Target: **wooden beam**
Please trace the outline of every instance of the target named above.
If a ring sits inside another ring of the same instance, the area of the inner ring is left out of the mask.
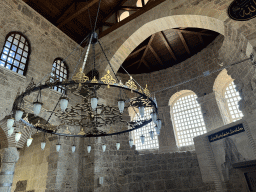
[[[145,49],[146,49],[147,46],[144,46],[142,47],[129,55],[129,57],[131,57],[136,54],[140,52]]]
[[[178,29],[170,29],[171,31],[175,31],[179,32],[192,34],[199,35],[209,36],[213,36],[214,35],[200,32],[190,31]]]
[[[73,0],[62,9],[64,9],[60,14],[56,20],[55,24],[56,23],[60,23],[61,18],[63,18],[64,14],[67,14],[68,12],[69,9],[70,11],[70,7],[74,5],[73,4],[77,3],[76,2],[76,0]]]
[[[121,21],[117,23],[113,26],[107,29],[100,34],[99,33],[99,38],[101,38],[115,30],[120,27],[131,21],[141,15],[155,7],[160,4],[166,1],[167,0],[159,0],[155,1],[152,1],[152,3],[148,4],[147,5],[136,12],[132,14],[128,17]],[[111,16],[110,14],[109,18]]]
[[[71,15],[66,19],[60,23],[59,23],[57,27],[60,28],[64,25],[69,22],[73,19],[75,18],[85,11],[99,1],[100,0],[91,0],[91,1],[84,3],[84,6],[73,14]]]
[[[137,70],[140,66],[142,62],[145,63],[143,62],[145,55],[146,57],[146,54],[155,36],[155,34],[153,34],[150,39],[146,48],[142,56],[138,67],[137,66]]]
[[[127,68],[132,66],[140,62],[140,60],[137,61],[126,67]]]
[[[131,11],[136,11],[142,8],[143,7],[129,6],[122,6],[121,5],[120,10]]]
[[[174,60],[178,60],[177,59],[168,41],[164,33],[162,32],[157,33],[159,34],[165,45],[170,54]]]
[[[161,60],[157,54],[151,46],[149,46],[149,48],[155,57],[162,66],[163,64]]]
[[[184,37],[181,32],[178,32],[178,34],[186,50],[189,55],[190,53],[190,51],[186,42],[184,38]]]
[[[147,62],[143,59],[142,61],[144,65],[146,65],[148,68],[149,70],[150,68]]]
[[[114,25],[114,23],[106,22],[104,22],[103,25],[105,26],[109,26],[110,27]]]
[[[198,35],[199,39],[202,44],[204,44],[204,42],[202,36],[203,35]]]

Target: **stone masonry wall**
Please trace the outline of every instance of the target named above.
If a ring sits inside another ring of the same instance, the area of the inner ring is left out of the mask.
[[[80,158],[84,157],[85,161],[80,161],[80,168],[78,185],[79,191],[85,191],[89,192],[93,191],[98,192],[144,192],[142,191],[149,192],[153,191],[164,192],[178,192],[199,191],[206,192],[214,191],[214,183],[207,184],[202,182],[201,175],[195,151],[168,153],[159,154],[155,153],[141,154],[133,146],[132,150],[128,144],[128,135],[123,135],[118,137],[96,139],[95,143],[92,146],[92,151],[89,155],[86,151],[86,144],[83,148]],[[118,141],[122,144],[119,151],[116,150],[115,143]],[[103,143],[107,145],[106,152],[102,153],[102,145]],[[99,185],[99,177],[104,177],[104,181],[103,185]]]

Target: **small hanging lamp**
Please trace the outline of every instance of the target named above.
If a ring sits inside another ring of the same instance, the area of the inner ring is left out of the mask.
[[[11,118],[7,120],[7,128],[10,129],[12,128],[14,123],[14,119],[12,118]]]
[[[58,139],[58,143],[56,145],[56,151],[59,152],[61,147],[60,140],[60,136]]]
[[[22,109],[17,109],[15,115],[15,120],[18,121],[21,119],[24,112]]]
[[[91,151],[91,145],[88,145],[87,148],[88,153],[92,152]]]
[[[92,99],[91,97],[91,106],[94,111],[97,107],[98,99],[97,97],[93,97]]]
[[[144,106],[140,107],[139,108],[139,112],[142,118],[144,117]]]
[[[145,140],[145,136],[143,135],[140,136],[142,144],[144,144]]]
[[[14,127],[11,127],[8,131],[8,136],[11,136],[12,135],[14,131]]]
[[[154,139],[154,131],[150,131],[149,133],[152,140]]]
[[[117,141],[116,146],[117,150],[121,149],[120,148],[120,143],[118,142]]]
[[[35,115],[38,116],[41,110],[42,105],[44,104],[40,102],[33,102],[33,110]]]
[[[160,131],[162,124],[162,123],[160,119],[157,119],[156,124]]]
[[[149,115],[151,115],[152,120],[156,125],[157,120],[157,116],[156,112],[153,112]]]
[[[104,144],[103,143],[102,148],[103,152],[107,151],[106,150],[106,145]]]
[[[33,138],[29,137],[31,138],[27,139],[27,147],[28,147],[32,144]]]
[[[160,135],[160,130],[156,125],[155,128],[157,135]]]
[[[46,143],[47,142],[43,141],[41,143],[41,149],[44,150],[45,149]]]
[[[67,96],[64,96],[60,98],[60,107],[63,112],[65,111],[68,105],[69,100]]]
[[[76,149],[76,146],[74,144],[71,149],[72,149],[72,153],[74,153]]]
[[[132,148],[133,144],[133,139],[130,139],[129,142],[130,147]]]
[[[123,113],[125,105],[125,100],[120,99],[118,102],[118,107],[121,114]]]
[[[15,141],[18,142],[19,142],[20,139],[22,134],[20,133],[22,132],[16,132],[15,137]]]

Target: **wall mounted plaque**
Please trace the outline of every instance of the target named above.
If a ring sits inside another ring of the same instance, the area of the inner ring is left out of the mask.
[[[256,17],[256,0],[234,0],[230,5],[228,9],[228,14],[231,19],[239,21],[246,21],[251,19],[255,17]]]

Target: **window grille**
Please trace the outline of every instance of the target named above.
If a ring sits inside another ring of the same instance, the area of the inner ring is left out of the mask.
[[[28,41],[26,37],[24,37],[21,33],[17,32],[11,32],[6,36],[6,40],[1,55],[0,62],[0,66],[2,66],[22,75],[25,75],[27,70],[28,60],[30,53],[30,46]]]
[[[52,68],[51,79],[53,82],[53,78],[54,76],[60,80],[61,82],[67,79],[68,79],[68,70],[67,66],[65,62],[63,62],[63,60],[59,58],[57,58],[56,60],[55,58]],[[62,93],[66,92],[65,91],[65,87],[60,85],[61,86],[57,86],[53,87],[53,89]]]
[[[225,97],[227,101],[230,114],[233,121],[234,122],[242,118],[243,117],[243,113],[239,110],[239,106],[238,103],[241,99],[241,98],[238,91],[236,90],[234,82],[231,82],[227,87],[225,93]]]
[[[134,141],[134,145],[136,146],[136,150],[151,149],[157,149],[159,148],[158,137],[155,130],[155,123],[151,122],[140,129],[138,130],[133,131]],[[152,118],[151,117],[150,113],[152,113],[152,109],[150,108],[145,108],[144,113],[144,117],[142,118],[138,112],[133,119],[133,121],[138,121],[148,119]],[[145,141],[143,145],[141,142],[141,138],[139,137],[143,134],[145,137]],[[151,138],[149,133],[150,131],[154,131],[154,136],[153,141]]]
[[[195,94],[191,94],[182,97],[175,102],[173,106],[172,112],[174,128],[175,128],[177,145],[180,147],[185,146],[192,145],[194,144],[193,139],[196,136],[206,133],[206,130],[201,110],[201,108],[197,101],[197,97]]]

